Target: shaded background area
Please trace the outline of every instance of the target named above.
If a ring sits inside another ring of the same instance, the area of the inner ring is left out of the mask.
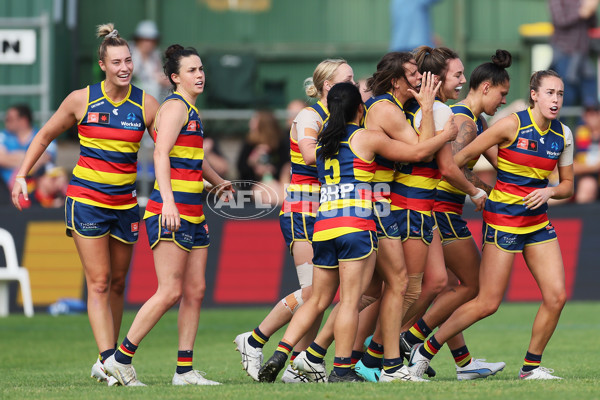
[[[270,305],[299,287],[293,262],[281,236],[277,212],[256,220],[241,221],[225,219],[205,207],[211,238],[211,246],[208,254],[207,287],[204,305],[221,307]],[[63,210],[28,210],[18,214],[12,208],[0,208],[0,219],[3,227],[11,232],[15,239],[20,262],[29,269],[34,304],[39,310],[63,297],[86,299],[84,277],[73,241],[64,234]],[[600,241],[600,204],[586,205],[568,205],[551,209],[549,215],[558,233],[565,266],[567,294],[569,300],[600,300],[597,284],[600,280],[600,271],[597,267],[597,245]],[[136,309],[154,293],[157,285],[151,253],[145,234],[145,228],[140,227],[140,238],[135,247],[125,295],[127,306]],[[521,256],[517,255],[505,301],[541,301],[541,295]],[[470,228],[477,243],[481,241],[481,217],[469,209],[466,213]],[[20,311],[21,304],[16,282],[11,286],[11,312]],[[244,211],[250,215],[256,211],[248,208]],[[0,265],[5,261],[0,257]]]
[[[95,37],[95,26],[112,21],[124,38],[132,38],[137,22],[146,19],[155,20],[161,34],[161,49],[173,43],[196,47],[204,60],[207,75],[206,95],[200,97],[198,104],[209,131],[223,135],[238,135],[244,132],[248,115],[241,112],[227,114],[226,122],[206,110],[270,108],[281,109],[293,98],[305,98],[301,82],[312,73],[316,63],[327,57],[343,57],[352,65],[357,79],[370,75],[374,71],[377,61],[387,52],[390,35],[389,0],[302,0],[179,0],[175,2],[159,0],[107,0],[100,2],[69,0],[5,0],[0,3],[0,17],[16,18],[47,15],[50,22],[49,48],[51,57],[49,65],[13,66],[0,65],[0,84],[22,84],[35,82],[42,68],[50,68],[50,109],[54,110],[70,91],[101,79],[96,53],[99,42]],[[550,21],[547,0],[442,0],[432,7],[432,25],[438,42],[458,51],[468,72],[482,62],[488,61],[497,48],[508,49],[513,55],[513,65],[510,70],[513,86],[507,102],[526,97],[532,63],[532,44],[548,41],[547,32],[533,30],[523,37],[519,31],[520,25]],[[0,111],[15,102],[32,100],[34,108],[38,110],[39,99],[13,95],[0,97]]]

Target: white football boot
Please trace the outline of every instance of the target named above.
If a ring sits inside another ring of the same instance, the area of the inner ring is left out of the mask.
[[[562,380],[563,378],[557,376],[551,375],[555,372],[553,369],[542,367],[541,366],[531,371],[525,372],[521,369],[519,374],[519,378],[523,380]]]
[[[250,377],[252,377],[255,381],[259,381],[258,375],[263,359],[262,349],[251,346],[248,342],[249,337],[252,335],[252,332],[247,332],[239,335],[235,338],[234,342],[236,345],[236,351],[240,352],[241,356],[241,363],[244,369]]]
[[[129,364],[123,364],[116,361],[114,355],[113,355],[105,360],[104,366],[105,372],[109,375],[117,379],[120,384],[124,386],[147,386],[141,382],[137,378],[136,373],[133,365]]]
[[[470,380],[482,378],[485,378],[491,375],[494,375],[498,372],[503,370],[505,366],[505,362],[489,363],[485,362],[485,359],[472,359],[471,362],[463,367],[456,365],[457,379],[460,380]]]
[[[172,385],[180,386],[187,385],[221,385],[221,383],[215,381],[209,380],[204,377],[207,374],[203,371],[193,370],[182,374],[175,373],[172,380]]]

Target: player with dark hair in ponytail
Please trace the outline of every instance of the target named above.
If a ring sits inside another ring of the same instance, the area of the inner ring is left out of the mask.
[[[142,386],[131,363],[136,350],[141,341],[168,310],[180,301],[178,317],[178,335],[179,343],[176,371],[172,379],[172,385],[218,385],[219,383],[204,378],[203,373],[192,368],[193,351],[206,284],[205,275],[209,237],[201,200],[204,179],[221,190],[231,191],[231,184],[220,177],[204,159],[203,144],[203,127],[195,103],[199,95],[204,91],[205,77],[203,65],[196,50],[175,44],[166,49],[164,71],[173,86],[174,92],[164,100],[157,113],[154,134],[155,145],[154,158],[156,181],[148,202],[144,217],[148,237],[153,253],[158,285],[157,291],[139,310],[125,338],[114,355],[105,362],[105,370],[125,386]]]
[[[315,163],[315,150],[318,135],[328,122],[327,96],[331,87],[340,82],[353,82],[353,69],[344,59],[326,59],[319,63],[315,69],[312,76],[303,82],[306,95],[317,100],[314,104],[303,109],[295,116],[289,132],[290,148],[291,180],[285,191],[285,197],[279,217],[282,234],[288,248],[294,260],[300,288],[281,299],[270,312],[253,331],[242,333],[235,338],[236,350],[240,352],[242,366],[249,376],[258,382],[258,375],[263,359],[262,349],[264,345],[275,332],[287,324],[295,313],[312,294],[313,257],[312,240],[315,217],[319,204],[320,184],[317,177],[317,169]],[[291,355],[292,362],[299,356],[298,362],[308,363],[307,357],[313,357],[314,362],[322,360],[325,355],[325,349],[311,345],[321,324],[322,316],[319,316],[304,336],[296,345]],[[286,383],[297,383],[310,381],[321,382],[327,379],[326,371],[321,362],[316,362],[308,375],[301,376],[289,365],[280,379]],[[309,345],[313,346],[310,352],[304,352]]]

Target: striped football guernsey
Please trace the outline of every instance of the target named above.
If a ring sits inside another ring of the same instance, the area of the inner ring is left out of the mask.
[[[346,135],[341,141],[338,154],[333,158],[323,160],[319,157],[321,145],[317,144],[317,167],[319,180],[322,184],[320,204],[314,227],[313,241],[326,241],[347,234],[355,232],[376,230],[373,214],[373,208],[371,182],[375,173],[375,165],[374,160],[365,160],[356,155],[350,145],[351,136],[363,129],[355,124],[348,124]]]
[[[435,199],[436,188],[442,178],[435,157],[432,161],[428,162],[408,163],[401,166],[395,177],[395,181],[393,185],[391,198],[392,202],[392,210],[406,209],[420,212],[427,215],[431,215]],[[418,134],[418,127],[414,127],[414,119],[420,108],[419,104],[414,100],[405,105],[404,109],[407,119]],[[443,104],[438,98],[436,101]]]
[[[547,187],[548,183],[548,177],[554,169],[565,146],[564,128],[561,122],[557,120],[552,120],[548,129],[543,131],[536,125],[531,113],[531,108],[514,114],[519,118],[519,127],[512,142],[507,146],[499,148],[497,181],[485,205],[483,216],[485,222],[494,228],[506,232],[520,234],[531,233],[544,227],[549,223],[547,215],[547,203],[534,210],[527,209],[524,205],[523,198],[534,190]]]
[[[163,105],[168,101],[183,101],[188,111],[188,119],[183,126],[169,155],[170,159],[170,165],[171,185],[176,205],[182,219],[192,223],[201,223],[205,218],[203,211],[201,195],[204,189],[202,167],[204,155],[203,144],[203,126],[196,107],[185,100],[181,94],[175,92],[164,100]],[[162,200],[157,182],[155,181],[154,188],[150,196],[143,219],[162,213]],[[155,140],[161,132],[155,131]]]
[[[375,160],[376,168],[373,180],[374,183],[383,183],[389,185],[389,189],[382,192],[379,190],[375,194],[377,198],[373,200],[391,202],[390,198],[391,194],[390,190],[393,186],[394,178],[394,162],[387,159],[379,155],[375,155]],[[400,102],[392,93],[389,92],[382,95],[371,97],[365,103],[365,128],[370,129],[366,124],[367,117],[369,112],[374,105],[381,102],[388,102],[398,107],[400,111],[404,113],[403,106]],[[380,184],[378,187],[383,188]]]
[[[298,141],[293,138],[290,131],[291,180],[286,189],[286,196],[284,200],[280,214],[291,212],[302,213],[315,217],[319,204],[319,196],[320,184],[317,177],[317,169],[316,165],[307,165],[304,160],[300,151]],[[329,117],[329,113],[326,107],[320,101],[309,107],[316,112],[315,118],[319,118],[321,128],[318,134],[323,130]]]
[[[80,157],[73,171],[73,175],[67,190],[67,196],[85,204],[114,209],[128,209],[137,205],[136,181],[137,173],[137,154],[146,125],[144,114],[144,91],[130,84],[128,95],[117,104],[107,96],[102,82],[88,86],[88,102],[86,111],[78,124],[78,134],[80,142]]]
[[[456,188],[446,181],[443,178],[437,186],[437,191],[433,210],[436,212],[447,212],[462,215],[466,194],[462,191]],[[464,104],[459,103],[449,106],[455,115],[462,115],[471,119],[475,122],[477,129],[477,136],[483,132],[483,123],[481,119],[475,117],[471,109]],[[478,156],[467,163],[467,166],[471,171],[479,158]]]

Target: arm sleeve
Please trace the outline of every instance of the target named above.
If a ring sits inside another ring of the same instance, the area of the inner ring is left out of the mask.
[[[316,141],[317,138],[305,134],[305,129],[309,128],[315,131],[315,132],[319,132],[320,126],[318,119],[319,119],[318,115],[313,111],[307,108],[305,108],[297,115],[293,122],[296,126],[296,130],[298,135],[298,142],[304,139],[311,139]]]
[[[564,129],[565,147],[559,158],[558,162],[558,166],[562,167],[564,166],[573,165],[573,146],[574,148],[573,139],[573,135],[571,130],[565,125],[563,125]]]

